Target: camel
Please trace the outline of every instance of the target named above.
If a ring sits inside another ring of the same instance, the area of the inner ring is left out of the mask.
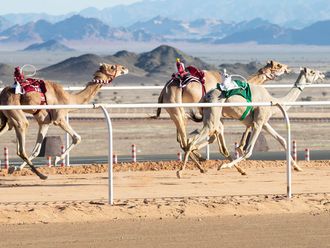
[[[184,89],[180,87],[178,82],[174,80],[174,81],[167,83],[161,92],[157,103],[197,103],[202,101],[203,97],[203,91],[201,83],[198,81],[193,81],[188,84]],[[266,81],[275,79],[276,77],[289,72],[288,66],[284,64],[279,63],[272,60],[267,62],[266,66],[258,70],[256,74],[251,75],[248,80],[249,83],[252,83],[257,85],[265,83]],[[186,115],[184,108],[166,108],[166,110],[170,116],[176,126],[177,132],[177,140],[183,150],[186,151],[187,144],[186,123],[187,120]],[[217,71],[210,71],[204,70],[205,76],[205,93],[215,88],[217,84],[221,81],[221,74]],[[155,118],[159,117],[161,112],[161,108],[158,108]],[[240,143],[240,147],[244,147],[244,142]]]
[[[262,129],[266,131],[281,144],[281,145],[286,151],[287,147],[286,140],[275,131],[268,122],[272,115],[279,113],[280,109],[269,107],[254,107],[254,111],[250,111],[244,120],[240,121],[248,128],[252,128],[251,140],[247,145],[246,151],[244,151],[242,156],[234,160],[231,157],[226,147],[224,136],[224,127],[220,117],[223,116],[230,117],[239,120],[244,112],[246,111],[246,107],[225,107],[222,112],[222,107],[212,107],[208,108],[203,108],[203,128],[192,138],[188,142],[188,148],[185,154],[183,164],[176,175],[180,178],[185,167],[190,153],[194,150],[197,150],[217,139],[220,153],[232,162],[218,166],[218,171],[222,168],[231,168],[233,165],[243,176],[247,173],[237,165],[241,161],[250,157],[257,139]],[[300,73],[294,85],[287,95],[281,98],[273,98],[263,86],[250,84],[250,87],[252,95],[252,102],[272,102],[278,104],[286,102],[292,102],[296,100],[302,92],[307,84],[311,84],[318,80],[323,80],[325,75],[319,71],[303,68]],[[222,97],[221,90],[215,89],[205,96],[206,102],[214,103],[221,102],[234,103],[247,101],[242,96],[236,95],[230,97],[226,99]],[[291,156],[292,165],[295,170],[300,171],[302,170]],[[202,173],[205,173],[204,169],[198,160],[193,159]],[[210,137],[209,141],[205,141],[208,136]],[[286,106],[285,109],[288,110],[290,106]]]
[[[72,109],[53,109],[49,110],[17,110],[8,110],[0,112],[0,136],[13,127],[16,133],[17,141],[17,155],[22,158],[24,162],[18,169],[21,170],[27,164],[30,166],[31,170],[43,180],[48,178],[39,172],[34,166],[32,161],[40,152],[42,143],[51,124],[58,126],[71,136],[72,142],[68,148],[64,152],[61,156],[55,158],[54,164],[56,165],[59,161],[64,159],[68,152],[81,142],[81,137],[77,134],[66,120],[66,116]],[[128,69],[121,65],[100,64],[99,68],[94,74],[93,78],[86,86],[83,90],[75,94],[70,93],[65,91],[61,85],[49,81],[45,81],[46,91],[45,96],[49,105],[70,104],[86,104],[94,98],[103,85],[111,83],[114,78],[128,73]],[[11,87],[5,87],[0,95],[0,105],[40,105],[41,101],[41,94],[38,92],[30,92],[23,95],[18,94],[14,94],[14,89]],[[29,123],[24,113],[32,113],[39,126],[37,140],[31,155],[28,157],[25,150],[25,139],[26,133]],[[16,168],[11,166],[8,173],[13,173]]]

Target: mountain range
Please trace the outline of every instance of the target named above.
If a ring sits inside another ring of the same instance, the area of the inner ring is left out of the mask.
[[[200,59],[186,54],[183,52],[173,47],[165,45],[162,45],[150,51],[138,54],[124,50],[118,52],[112,55],[102,56],[94,54],[86,54],[76,57],[71,57],[60,62],[38,70],[36,77],[55,81],[59,81],[64,84],[69,83],[70,85],[83,83],[84,84],[90,80],[100,63],[119,64],[125,65],[129,70],[129,74],[124,77],[120,77],[115,81],[121,85],[134,84],[134,85],[143,84],[162,85],[169,80],[172,74],[175,70],[175,64],[176,58],[179,58],[188,65],[194,65],[199,68],[208,69],[216,69],[216,66],[206,63]],[[7,86],[13,82],[13,77],[14,67],[10,65],[0,63],[0,81],[3,81]]]
[[[217,1],[211,0],[142,0],[135,3],[127,5],[120,5],[103,9],[98,9],[93,7],[84,9],[76,12],[56,16],[43,13],[30,13],[26,14],[22,13],[4,15],[3,17],[14,24],[26,24],[27,22],[36,21],[42,19],[52,23],[60,21],[77,14],[86,17],[98,18],[107,24],[116,27],[128,27],[139,21],[146,21],[158,15],[173,19],[178,19],[186,21],[192,21],[198,19],[220,19],[226,22],[240,22],[257,18],[268,20],[270,22],[292,28],[301,28],[318,21],[330,19],[330,5],[328,0],[316,0],[312,1],[300,0],[281,1],[277,0],[248,0],[221,0]]]
[[[103,56],[92,54],[86,54],[76,57],[72,57],[58,63],[39,70],[38,75],[39,76],[44,78],[66,82],[85,82],[91,79],[93,74],[100,63],[121,64],[126,66],[130,72],[125,78],[118,78],[117,82],[121,82],[124,84],[128,82],[144,84],[156,83],[163,84],[171,76],[175,69],[175,64],[176,58],[180,58],[187,64],[196,66],[205,69],[215,69],[216,67],[206,63],[200,59],[190,56],[175,48],[166,45],[162,45],[148,52],[138,54],[124,50],[118,52],[113,55]]]
[[[221,20],[201,19],[197,19],[193,21],[184,21],[158,16],[144,22],[140,21],[128,27],[124,28],[112,27],[96,18],[86,18],[79,15],[75,15],[58,22],[53,23],[43,20],[32,22],[22,25],[17,24],[0,32],[0,42],[4,43],[17,42],[27,42],[31,44],[38,42],[46,42],[50,40],[64,41],[79,41],[83,42],[87,40],[95,42],[99,40],[116,41],[139,41],[146,42],[150,41],[171,42],[181,41],[190,42],[217,43],[223,44],[251,42],[259,44],[294,44],[317,45],[330,45],[330,20],[320,21],[301,29],[286,28],[259,18],[248,21],[244,21],[236,23],[227,23]]]
[[[238,74],[247,77],[252,74],[257,72],[264,64],[254,61],[245,64],[241,63],[214,65],[209,64],[198,58],[189,55],[173,47],[165,45],[162,45],[150,51],[142,53],[135,53],[124,50],[118,52],[112,55],[102,56],[94,54],[86,54],[75,57],[71,57],[60,62],[38,70],[35,77],[60,82],[63,84],[76,85],[83,85],[90,80],[97,69],[100,63],[119,64],[126,66],[129,70],[129,74],[124,77],[120,77],[113,83],[121,85],[163,85],[169,80],[171,76],[176,70],[175,64],[176,58],[180,58],[186,65],[193,65],[201,69],[212,70],[221,70],[226,69],[231,74]],[[0,63],[0,87],[7,85],[11,85],[13,81],[14,66]],[[296,77],[296,74],[292,73],[289,75],[285,77]],[[330,77],[330,71],[325,74]]]

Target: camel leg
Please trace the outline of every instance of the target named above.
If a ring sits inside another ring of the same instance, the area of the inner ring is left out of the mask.
[[[185,118],[184,120],[185,113],[183,109],[177,108],[169,108],[167,109],[166,109],[175,125],[177,130],[177,140],[183,150],[185,150],[187,146],[187,138],[186,131]]]
[[[276,132],[271,125],[267,122],[263,127],[265,131],[266,131],[280,143],[285,150],[286,152],[287,148],[287,144],[285,139]],[[290,154],[290,158],[292,163],[293,168],[297,171],[302,171],[302,169],[298,166],[296,162],[292,157]]]
[[[226,146],[226,144],[224,136],[224,130],[222,122],[220,125],[220,129],[218,134],[217,135],[217,139],[218,143],[219,151],[223,156],[231,161],[233,161],[232,157],[229,152]],[[234,165],[238,172],[242,175],[246,175],[246,173],[240,166],[236,165]],[[221,166],[220,167],[219,165],[218,170],[220,170]]]
[[[245,151],[244,155],[234,160],[229,163],[225,164],[224,164],[219,168],[231,168],[231,167],[248,158],[252,155],[252,152],[257,139],[262,129],[262,126],[264,125],[257,123],[259,122],[255,122],[251,134],[251,140],[247,147],[246,151]]]
[[[202,165],[200,162],[200,158],[197,156],[196,156],[195,152],[199,150],[197,148],[196,150],[192,150],[191,154],[190,152],[190,157],[197,165],[197,166],[201,173],[206,173],[207,171]]]
[[[189,149],[188,151],[186,151],[184,156],[184,160],[180,168],[177,172],[177,176],[178,178],[182,178],[182,174],[186,166],[186,164],[188,160],[189,156],[191,152]]]
[[[239,146],[237,148],[238,153],[239,151],[240,156],[243,155],[244,151],[244,149],[246,145],[248,142],[248,138],[251,131],[251,128],[250,127],[246,127],[246,129],[243,134],[241,139],[240,142]]]
[[[25,143],[26,127],[20,126],[21,127],[17,127],[15,126],[16,135],[18,144],[17,146],[18,150],[17,152],[20,157],[28,164],[31,169],[40,179],[45,180],[47,179],[47,176],[44,175],[37,170],[33,164],[29,159],[27,156],[25,149]],[[12,172],[12,169],[9,171]],[[15,168],[14,169],[15,171]]]
[[[47,133],[49,128],[49,124],[43,124],[39,125],[39,129],[38,131],[37,140],[35,146],[33,149],[32,153],[29,158],[29,161],[31,161],[36,157],[39,155],[42,145],[42,143]],[[25,166],[27,163],[25,162],[23,163],[22,163],[18,169],[18,170],[22,170]]]
[[[177,141],[183,151],[186,151],[188,143],[187,142],[186,125],[185,112],[183,108],[172,108],[174,109],[169,109],[167,110],[171,118],[175,124],[176,125],[177,133]],[[192,152],[199,160],[203,160],[202,155],[196,150],[192,151]]]
[[[184,160],[181,167],[177,172],[177,177],[180,178],[182,177],[182,173],[185,168],[189,157],[196,163],[201,173],[205,173],[206,171],[201,164],[198,159],[193,152],[194,150],[198,150],[204,147],[208,144],[209,144],[209,141],[205,141],[197,147],[193,144],[196,144],[196,142],[193,142],[188,145],[188,148],[184,156]]]
[[[64,159],[67,154],[77,145],[81,142],[81,138],[73,129],[70,125],[71,124],[67,123],[64,119],[59,120],[61,121],[54,122],[55,125],[57,125],[70,135],[72,139],[72,143],[70,145],[64,152],[61,156],[57,156],[55,157],[54,166],[56,166],[59,161]]]

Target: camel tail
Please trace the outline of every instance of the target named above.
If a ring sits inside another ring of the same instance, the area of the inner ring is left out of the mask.
[[[164,87],[161,92],[158,99],[158,103],[163,103],[163,99],[165,87]],[[150,118],[155,119],[159,118],[159,117],[161,113],[161,108],[157,108],[157,111],[155,116],[151,116]]]

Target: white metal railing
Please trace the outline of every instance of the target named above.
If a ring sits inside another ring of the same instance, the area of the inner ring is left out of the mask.
[[[100,89],[103,90],[111,90],[109,91],[118,90],[160,90],[164,88],[164,86],[104,86]],[[294,83],[290,84],[268,84],[262,85],[266,88],[292,88],[293,84]],[[330,88],[330,83],[326,84],[315,84],[307,85],[304,87],[309,88]],[[86,87],[82,86],[63,86],[64,90],[71,91],[75,91],[82,90]],[[4,90],[0,87],[0,91]]]
[[[272,102],[234,103],[193,103],[171,104],[97,104],[75,105],[29,105],[21,106],[23,105],[9,106],[0,106],[0,110],[13,110],[46,109],[94,109],[99,108],[104,112],[105,118],[107,122],[108,132],[108,162],[109,166],[108,171],[109,177],[108,181],[109,185],[109,204],[113,204],[113,154],[112,143],[113,145],[112,136],[112,125],[110,117],[107,109],[120,108],[160,108],[183,107],[226,107],[255,106],[266,106],[270,107],[275,106],[279,107],[283,114],[286,122],[287,130],[287,151],[286,155],[287,165],[287,197],[290,198],[292,193],[291,186],[291,161],[290,157],[291,151],[291,134],[290,123],[289,118],[283,106],[302,106],[325,105],[330,105],[330,101],[319,101],[315,102],[286,102],[281,105]]]

